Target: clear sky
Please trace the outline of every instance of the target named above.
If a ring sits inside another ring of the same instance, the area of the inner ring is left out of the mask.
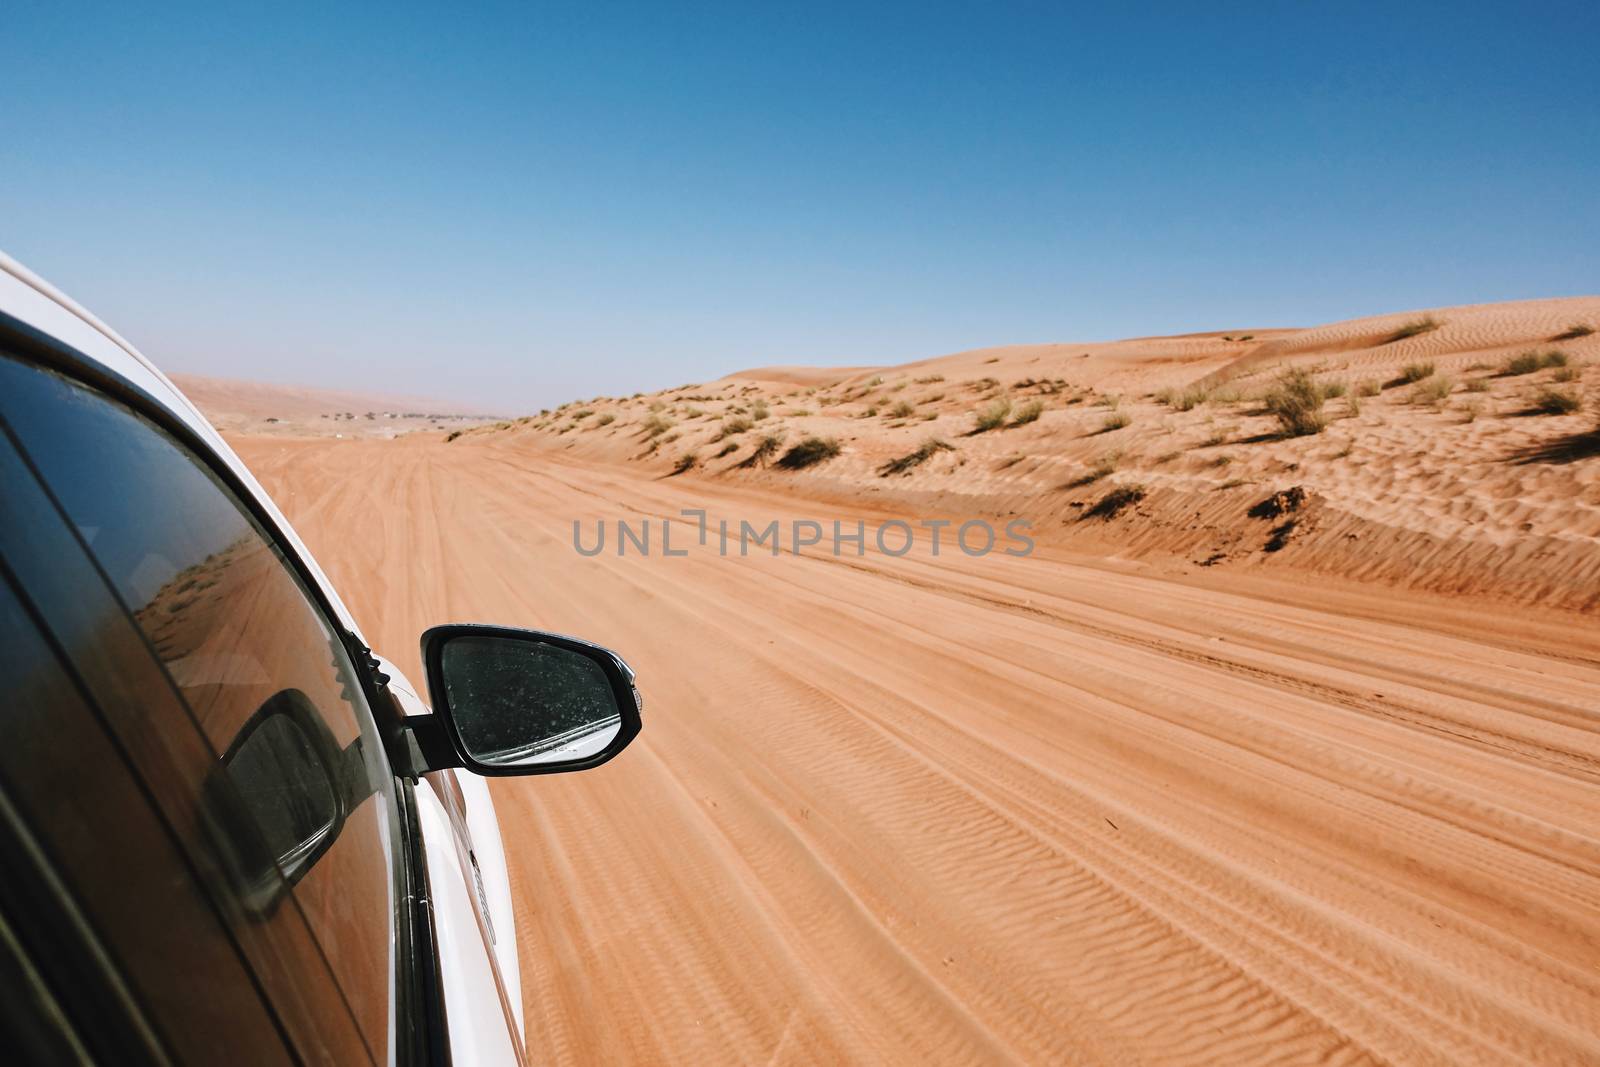
[[[87,304],[169,370],[436,395],[519,411],[579,396],[660,388],[765,363],[885,363],[991,344],[1301,324],[1444,304],[1600,291],[1600,3],[942,4],[648,4],[356,5],[325,2],[305,7],[9,4],[0,27],[0,246]]]

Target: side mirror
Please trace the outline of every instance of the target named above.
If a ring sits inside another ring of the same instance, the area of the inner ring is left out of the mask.
[[[603,764],[620,752],[641,730],[641,704],[633,672],[621,658],[604,648],[578,639],[531,630],[476,624],[454,624],[431,628],[422,637],[422,652],[433,710],[432,723],[415,730],[425,771],[456,765],[487,776],[528,775],[583,770]]]

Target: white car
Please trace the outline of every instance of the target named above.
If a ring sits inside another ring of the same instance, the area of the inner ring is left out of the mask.
[[[372,651],[335,590],[254,478],[191,403],[138,352],[66,297],[0,254],[0,778],[0,1041],[9,1062],[511,1064],[525,1061],[516,926],[500,832],[484,776],[584,770],[612,759],[640,730],[640,703],[631,670],[612,652],[572,638],[495,626],[445,625],[422,635],[431,709],[389,662]]]

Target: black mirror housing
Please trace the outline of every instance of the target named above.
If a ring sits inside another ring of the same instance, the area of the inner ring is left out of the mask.
[[[513,776],[571,772],[600,766],[618,754],[640,733],[642,704],[631,668],[614,652],[589,642],[559,634],[487,624],[450,624],[430,628],[421,639],[432,715],[409,718],[405,724],[413,736],[412,761],[415,774],[456,766],[484,776]]]

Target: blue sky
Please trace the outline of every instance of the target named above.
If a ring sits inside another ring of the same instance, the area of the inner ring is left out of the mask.
[[[437,395],[517,411],[579,396],[667,387],[762,363],[887,363],[983,345],[1298,324],[1442,304],[1596,292],[1600,277],[1600,4],[942,5],[477,5],[468,13],[395,4],[164,8],[13,5],[0,38],[0,246],[76,296],[170,370]]]

